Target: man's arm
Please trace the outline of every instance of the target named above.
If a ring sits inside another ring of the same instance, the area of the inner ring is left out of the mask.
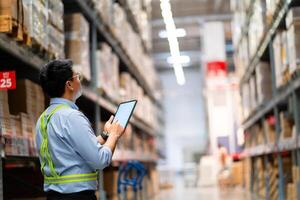
[[[78,112],[73,112],[69,115],[65,125],[66,131],[68,132],[67,136],[68,140],[72,145],[77,153],[94,169],[102,169],[106,167],[111,163],[112,155],[112,150],[108,147],[100,144],[91,127],[88,120],[81,112],[77,111]]]
[[[104,146],[108,147],[112,152],[113,154],[115,149],[115,148],[119,138],[123,135],[125,130],[118,122],[119,121],[113,122],[113,116],[111,116],[109,120],[105,123],[104,130],[106,132],[110,135],[109,136],[107,139],[107,141],[105,141]],[[103,139],[100,135],[101,139],[103,140]]]

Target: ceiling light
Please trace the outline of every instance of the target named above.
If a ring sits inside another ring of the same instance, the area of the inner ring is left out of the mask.
[[[178,28],[178,30],[177,28],[173,34],[178,38],[187,36],[186,35],[186,33],[185,29],[181,28]],[[162,30],[160,31],[159,32],[159,37],[162,38],[167,38],[167,32],[166,30]]]
[[[191,61],[190,57],[185,55],[186,56],[173,57],[171,56],[167,58],[167,62],[170,64],[178,63],[182,64],[186,64],[190,63],[190,59]]]
[[[160,2],[161,12],[164,20],[166,31],[166,36],[168,39],[170,51],[172,59],[172,62],[175,74],[177,81],[178,84],[181,85],[185,84],[185,78],[182,65],[180,62],[180,54],[178,42],[176,34],[176,29],[172,14],[170,2],[169,0],[160,0],[161,4]]]

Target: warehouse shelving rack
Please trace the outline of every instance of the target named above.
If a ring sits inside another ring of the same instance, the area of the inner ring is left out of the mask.
[[[140,84],[144,91],[151,99],[159,109],[163,109],[161,103],[155,98],[153,89],[149,86],[144,77],[121,46],[117,39],[113,35],[105,24],[103,24],[101,19],[96,12],[87,1],[77,0],[63,0],[65,13],[73,13],[78,12],[84,15],[90,25],[90,50],[91,70],[92,78],[90,82],[83,85],[83,96],[78,100],[79,107],[87,116],[92,123],[95,130],[100,130],[99,123],[102,117],[107,118],[114,113],[117,107],[117,103],[99,93],[96,88],[97,82],[97,70],[95,61],[96,57],[95,55],[99,38],[109,44],[120,60],[123,70],[128,71],[137,81]],[[0,48],[1,70],[17,70],[17,78],[27,78],[38,83],[38,70],[49,60],[46,56],[37,54],[28,47],[21,45],[5,34],[0,34]],[[5,156],[2,142],[0,142],[1,157],[0,162],[0,199],[3,199],[3,176],[2,172],[4,163],[12,163],[12,166],[21,167],[31,165],[38,165],[38,158],[34,157],[10,156]],[[133,159],[141,161],[152,165],[156,163],[157,158],[150,155],[142,155],[136,152],[130,151],[123,152],[119,150],[116,150],[113,160],[112,166],[117,166],[121,162]],[[159,131],[150,126],[141,119],[134,115],[130,123],[144,135],[155,138]],[[99,187],[101,199],[105,199],[103,188],[103,174],[100,173]],[[145,51],[146,49],[145,44],[143,44]],[[128,21],[132,24],[132,19]]]
[[[272,43],[276,31],[284,27],[284,19],[289,9],[293,6],[300,6],[299,1],[291,0],[282,1],[275,12],[272,22],[262,39],[254,56],[250,58],[250,62],[240,80],[240,88],[242,91],[242,87],[250,78],[250,77],[254,72],[257,65],[266,55],[269,56],[272,73],[272,87],[273,97],[268,101],[266,101],[257,107],[244,121],[242,127],[246,131],[254,125],[257,124],[262,124],[265,118],[268,114],[273,113],[275,117],[276,143],[269,143],[266,138],[266,130],[263,130],[264,144],[259,145],[245,149],[243,153],[243,158],[250,158],[252,161],[251,168],[251,190],[254,191],[254,184],[258,179],[255,167],[254,168],[253,161],[257,158],[262,158],[267,171],[269,166],[269,156],[275,156],[278,162],[278,167],[279,177],[278,188],[279,199],[282,200],[286,199],[285,186],[286,182],[285,181],[283,165],[283,159],[282,152],[289,152],[294,161],[299,167],[300,161],[300,91],[300,79],[299,75],[294,77],[284,86],[277,89],[275,85],[274,55]],[[294,138],[282,139],[280,136],[281,129],[280,124],[279,112],[283,107],[287,107],[289,102],[293,108],[293,113],[296,129],[296,134]],[[270,176],[265,176],[265,194],[266,199],[271,199],[270,192]],[[247,16],[246,24],[246,28],[243,29],[239,44],[241,43],[243,37],[246,37],[251,13],[251,11],[249,11]],[[297,186],[298,200],[300,197],[300,182],[298,182]],[[249,10],[251,10],[254,1],[252,1]]]

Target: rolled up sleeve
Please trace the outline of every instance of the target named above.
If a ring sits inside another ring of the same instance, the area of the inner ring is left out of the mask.
[[[80,112],[76,111],[71,113],[68,117],[66,127],[67,125],[67,129],[69,140],[77,153],[86,161],[89,166],[95,170],[99,169],[101,170],[110,165],[112,158],[112,151],[108,147],[104,146],[99,143],[89,122],[87,118]]]

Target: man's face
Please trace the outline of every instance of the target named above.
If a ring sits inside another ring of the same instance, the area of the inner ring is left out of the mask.
[[[73,76],[71,80],[73,83],[74,93],[76,94],[81,88],[81,74],[76,72],[73,72]]]
[[[76,100],[76,96],[79,92],[81,89],[81,81],[82,77],[80,73],[74,72],[73,71],[73,76],[68,80],[66,84],[67,84],[68,89],[73,93],[74,99],[75,100]]]

